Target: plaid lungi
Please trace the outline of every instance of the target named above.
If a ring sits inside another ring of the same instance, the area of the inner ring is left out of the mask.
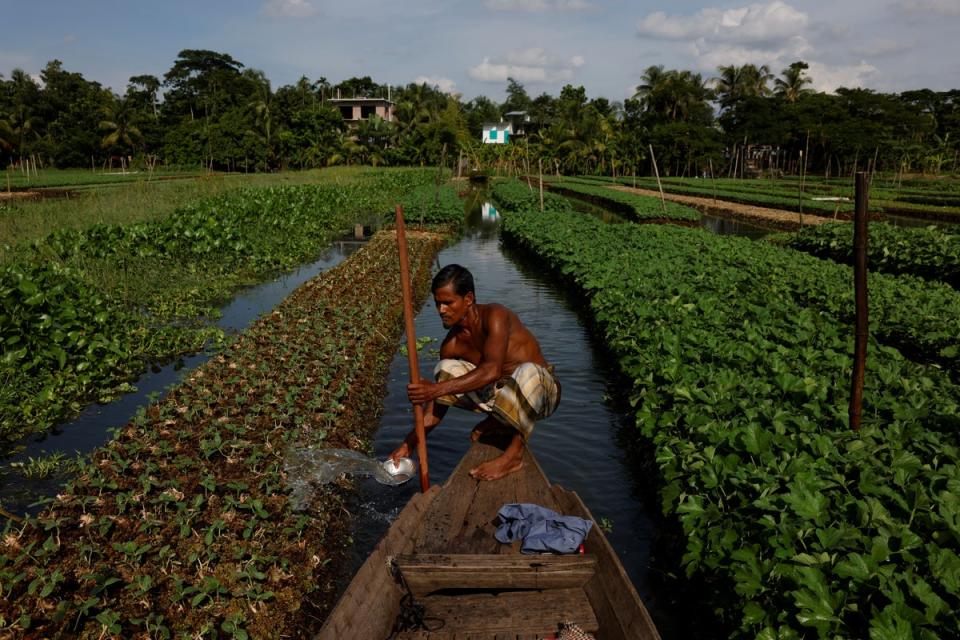
[[[544,367],[528,361],[517,367],[512,374],[480,389],[463,394],[449,395],[437,398],[436,402],[491,415],[504,424],[515,428],[526,442],[532,432],[535,421],[548,417],[554,412],[559,403],[561,391],[559,382],[555,376],[553,367]],[[453,359],[443,359],[435,366],[434,375],[438,382],[461,376],[475,369],[475,365],[465,360]]]

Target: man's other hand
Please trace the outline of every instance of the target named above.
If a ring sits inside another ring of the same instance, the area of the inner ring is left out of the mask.
[[[421,382],[419,383],[411,383],[407,385],[408,399],[413,404],[424,404],[430,402],[436,398],[435,392],[437,385],[429,382]]]

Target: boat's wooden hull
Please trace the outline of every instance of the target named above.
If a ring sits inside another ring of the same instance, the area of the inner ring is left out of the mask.
[[[391,637],[407,588],[425,610],[430,630],[403,631],[396,638],[518,639],[551,638],[562,622],[574,622],[601,640],[658,639],[658,633],[633,586],[600,528],[594,525],[585,543],[587,555],[573,556],[520,555],[518,542],[507,546],[495,541],[493,520],[503,503],[533,502],[565,514],[594,519],[577,494],[549,484],[537,462],[527,450],[522,470],[494,482],[476,482],[467,472],[476,465],[502,453],[495,446],[475,442],[444,486],[413,497],[351,582],[319,634],[320,640],[380,640]],[[391,567],[396,567],[406,580],[402,587]]]

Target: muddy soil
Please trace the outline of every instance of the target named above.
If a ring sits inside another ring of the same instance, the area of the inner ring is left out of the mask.
[[[665,193],[663,197],[667,200],[692,206],[703,212],[719,217],[735,219],[775,229],[793,231],[799,228],[799,213],[717,200],[715,204],[714,199]],[[661,194],[657,191],[617,185],[610,187],[618,190],[634,194],[659,198]],[[810,214],[803,214],[803,226],[817,225],[833,221],[833,219]]]

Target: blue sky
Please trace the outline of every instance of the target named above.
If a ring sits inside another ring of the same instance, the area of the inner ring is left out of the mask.
[[[130,76],[147,73],[162,77],[182,49],[203,48],[228,53],[245,65],[264,71],[275,86],[294,82],[302,75],[336,82],[358,74],[396,85],[423,80],[469,99],[480,94],[502,101],[508,75],[520,80],[532,96],[544,91],[554,94],[566,83],[585,86],[589,95],[619,100],[629,96],[647,65],[696,70],[711,78],[719,64],[767,63],[776,74],[794,60],[809,61],[815,88],[830,91],[839,86],[861,86],[889,92],[924,87],[940,90],[960,88],[960,0],[705,0],[396,0],[237,0],[233,2],[169,0],[158,2],[99,0],[0,0],[0,15],[5,16],[0,38],[0,71],[5,77],[17,66],[34,75],[51,59],[61,59],[65,67],[122,93]]]

